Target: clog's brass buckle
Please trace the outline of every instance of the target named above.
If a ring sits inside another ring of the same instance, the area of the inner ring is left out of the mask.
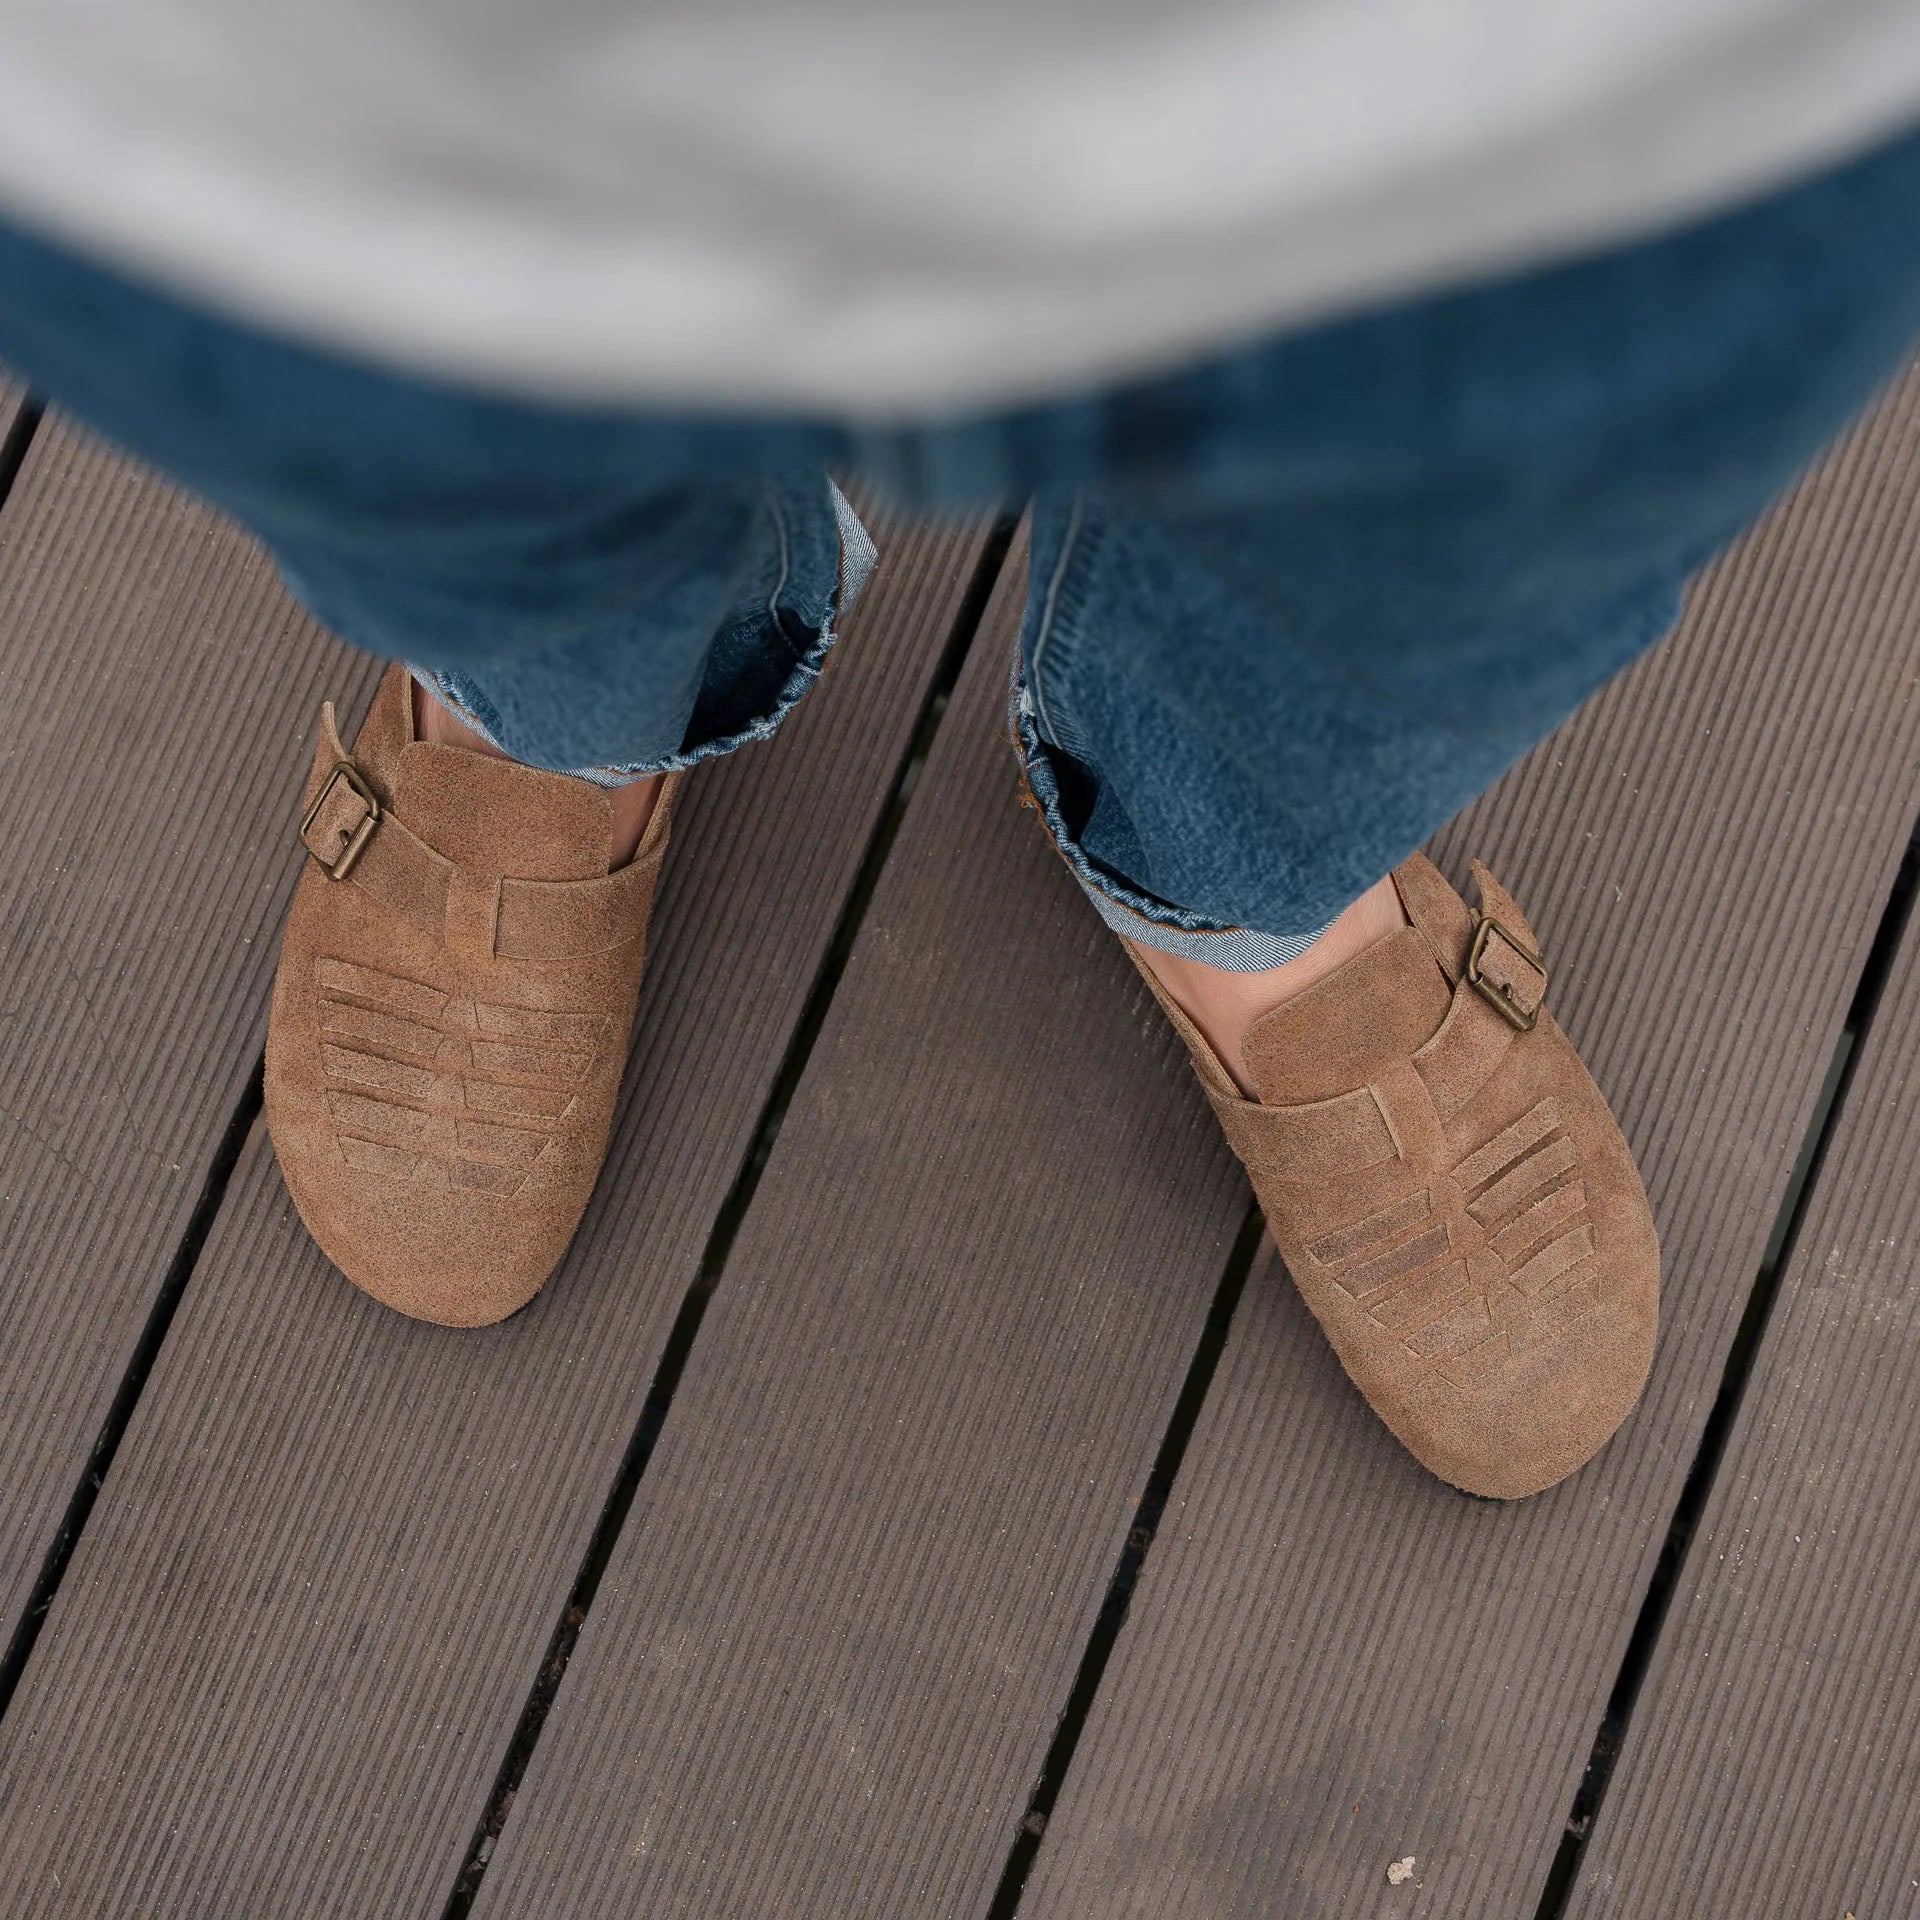
[[[1491,916],[1480,915],[1467,963],[1468,984],[1511,1025],[1521,1032],[1533,1030],[1550,981],[1550,973],[1542,957]],[[1495,934],[1541,977],[1539,994],[1531,1008],[1521,1003],[1506,982],[1488,978],[1481,969],[1488,943]]]
[[[378,798],[364,777],[350,759],[341,759],[335,763],[301,823],[299,834],[302,844],[331,880],[338,881],[346,878],[372,838],[383,816]],[[339,782],[344,781],[366,809],[365,817],[349,832],[339,853],[329,860],[313,847],[307,838],[312,826]]]

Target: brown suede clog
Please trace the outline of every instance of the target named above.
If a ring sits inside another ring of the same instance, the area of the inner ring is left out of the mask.
[[[452,1326],[477,1326],[504,1319],[536,1294],[572,1239],[604,1158],[640,983],[649,913],[666,848],[679,775],[667,777],[634,861],[610,872],[611,820],[608,794],[590,782],[415,738],[410,675],[398,665],[387,671],[351,754],[341,745],[332,703],[325,707],[299,835],[308,855],[281,951],[270,1020],[265,1079],[267,1122],[291,1196],[315,1241],[352,1282],[400,1313]]]
[[[1207,1093],[1250,1177],[1286,1265],[1356,1385],[1394,1434],[1432,1473],[1474,1494],[1511,1499],[1546,1488],[1589,1460],[1637,1401],[1650,1367],[1658,1313],[1659,1251],[1650,1209],[1632,1156],[1599,1090],[1543,1002],[1549,978],[1533,932],[1507,893],[1475,862],[1481,909],[1475,914],[1427,859],[1416,854],[1393,874],[1410,923],[1256,1022],[1241,1044],[1243,1075],[1260,1097],[1251,1101],[1145,965],[1140,968],[1192,1052]]]

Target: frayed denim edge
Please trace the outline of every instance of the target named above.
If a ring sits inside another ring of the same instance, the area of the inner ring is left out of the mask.
[[[878,563],[878,547],[841,490],[829,479],[827,483],[841,540],[840,584],[811,645],[786,678],[769,712],[742,729],[652,762],[558,770],[571,777],[604,787],[616,787],[664,773],[680,771],[731,752],[744,745],[770,738],[822,673],[827,656],[838,639],[836,619],[852,611]],[[500,752],[516,758],[466,704],[450,677],[406,662],[408,672],[461,721]],[[778,610],[770,605],[769,616],[778,619]]]
[[[1305,933],[1281,934],[1225,924],[1140,893],[1098,868],[1068,834],[1059,805],[1058,786],[1037,727],[1034,698],[1025,684],[1017,649],[1009,689],[1009,729],[1022,765],[1025,790],[1055,848],[1106,925],[1117,934],[1141,945],[1228,971],[1251,972],[1277,967],[1305,952],[1328,928],[1324,925]]]
[[[604,787],[616,787],[661,774],[685,770],[710,759],[723,756],[745,745],[770,738],[821,675],[828,655],[839,637],[830,609],[803,657],[794,665],[767,713],[734,732],[647,762],[551,770]],[[464,702],[445,675],[408,663],[408,671],[464,724],[509,758],[520,758],[488,729]]]

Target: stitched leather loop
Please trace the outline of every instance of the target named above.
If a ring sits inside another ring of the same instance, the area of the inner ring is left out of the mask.
[[[491,952],[501,958],[537,962],[584,958],[613,948],[640,934],[661,869],[676,780],[665,783],[643,846],[633,862],[603,877],[557,882],[508,879],[499,882],[497,908],[492,921]],[[478,895],[494,893],[493,882],[475,882],[417,836],[392,812],[381,768],[364,767],[380,789],[385,810],[378,830],[344,879],[436,939],[479,939]],[[332,703],[326,704],[306,792],[309,806],[345,754]],[[457,895],[464,900],[459,931],[449,927],[449,905]]]
[[[503,958],[536,961],[582,957],[614,948],[639,934],[660,871],[664,849],[658,848],[601,879],[560,882],[505,881],[502,886],[495,951]]]
[[[1499,1015],[1463,977],[1456,985],[1446,1019],[1431,1039],[1412,1058],[1440,1118],[1449,1120],[1490,1078],[1519,1034],[1513,1025]]]
[[[449,951],[469,959],[492,960],[496,953],[496,933],[502,890],[500,881],[456,867],[450,871],[442,938]]]
[[[1207,1090],[1233,1149],[1241,1159],[1271,1169],[1286,1169],[1269,1177],[1304,1183],[1345,1177],[1397,1158],[1398,1150],[1384,1114],[1370,1086],[1331,1099],[1303,1105],[1266,1106]]]

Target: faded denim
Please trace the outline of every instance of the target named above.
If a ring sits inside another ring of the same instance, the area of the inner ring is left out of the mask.
[[[123,280],[17,231],[0,230],[0,356],[82,417],[214,500],[262,536],[313,613],[351,641],[414,663],[521,759],[604,778],[689,763],[768,733],[817,674],[838,610],[844,529],[823,472],[849,469],[909,507],[1032,499],[1032,579],[1012,702],[1028,780],[1060,847],[1113,924],[1230,966],[1284,958],[1673,623],[1684,577],[1756,515],[1889,374],[1920,329],[1920,140],[1909,137],[1792,190],[1656,240],[1324,325],[1100,394],[964,420],[876,429],[823,421],[560,410],[438,386],[267,337]]]

